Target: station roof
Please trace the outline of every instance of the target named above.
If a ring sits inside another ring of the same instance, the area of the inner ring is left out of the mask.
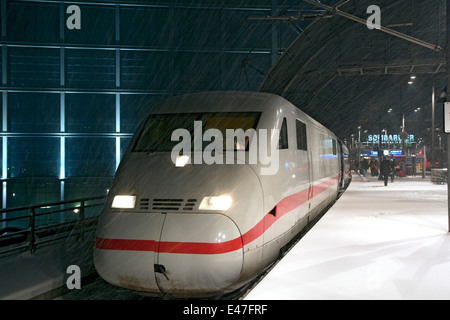
[[[381,26],[385,27],[436,46],[435,50],[381,31],[376,29],[370,29],[364,24],[353,21],[332,11],[326,10],[299,35],[282,55],[267,74],[259,90],[274,93],[286,98],[311,116],[331,129],[342,139],[358,133],[358,125],[363,130],[377,134],[383,129],[388,129],[391,134],[398,134],[401,130],[402,114],[405,114],[405,131],[412,130],[417,135],[426,136],[426,129],[431,126],[431,110],[433,85],[438,100],[445,87],[445,54],[444,50],[446,39],[446,2],[442,0],[342,0],[334,8],[366,20],[372,15],[366,11],[370,5],[377,5],[381,10]],[[436,103],[436,126],[442,124],[442,103]]]

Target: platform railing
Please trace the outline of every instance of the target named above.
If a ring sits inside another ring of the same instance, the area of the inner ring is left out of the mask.
[[[446,184],[447,182],[447,169],[445,168],[443,169],[431,169],[431,182],[439,184]]]
[[[41,204],[14,208],[0,209],[0,255],[16,251],[22,251],[27,250],[33,253],[37,246],[54,241],[66,238],[75,232],[77,236],[82,237],[85,231],[96,226],[102,208],[107,196],[99,196],[97,197],[86,198],[67,201],[55,202]]]

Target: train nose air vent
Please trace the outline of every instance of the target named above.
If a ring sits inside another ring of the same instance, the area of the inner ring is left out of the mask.
[[[197,203],[197,199],[166,199],[158,198],[150,200],[149,198],[141,198],[139,202],[139,210],[153,210],[162,211],[160,210],[169,211],[192,211]]]
[[[148,210],[149,208],[149,203],[150,199],[148,198],[141,198],[139,202],[139,206],[138,206],[140,210]]]

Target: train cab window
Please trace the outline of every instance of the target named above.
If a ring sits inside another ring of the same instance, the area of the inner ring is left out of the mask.
[[[278,149],[288,149],[288,136],[287,123],[286,118],[284,118],[280,132],[279,142],[278,145]]]
[[[307,150],[307,141],[306,124],[298,120],[296,120],[296,129],[297,145],[297,149],[300,150]]]
[[[227,130],[230,129],[234,132],[241,128],[244,133],[250,129],[256,129],[261,113],[259,112],[210,112],[206,113],[189,113],[167,114],[152,114],[146,121],[133,148],[133,152],[171,152],[175,146],[180,143],[179,140],[172,141],[172,133],[178,129],[185,129],[188,136],[188,144],[192,143],[193,148],[195,132],[195,125],[201,125],[202,132],[200,138],[210,129],[215,129],[215,133],[214,140],[221,138],[223,143],[223,150],[227,149]],[[250,136],[240,135],[236,136],[232,135],[235,150],[247,150],[250,138]],[[203,150],[212,142],[203,140]]]

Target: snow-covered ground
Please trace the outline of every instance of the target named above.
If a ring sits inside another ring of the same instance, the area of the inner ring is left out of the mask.
[[[282,299],[286,300],[299,299],[450,299],[450,235],[448,231],[447,185],[432,184],[429,179],[413,178],[409,177],[397,179],[386,187],[381,182],[371,178],[364,181],[356,175],[348,190],[322,218],[245,298],[249,300],[264,299],[269,300]]]

